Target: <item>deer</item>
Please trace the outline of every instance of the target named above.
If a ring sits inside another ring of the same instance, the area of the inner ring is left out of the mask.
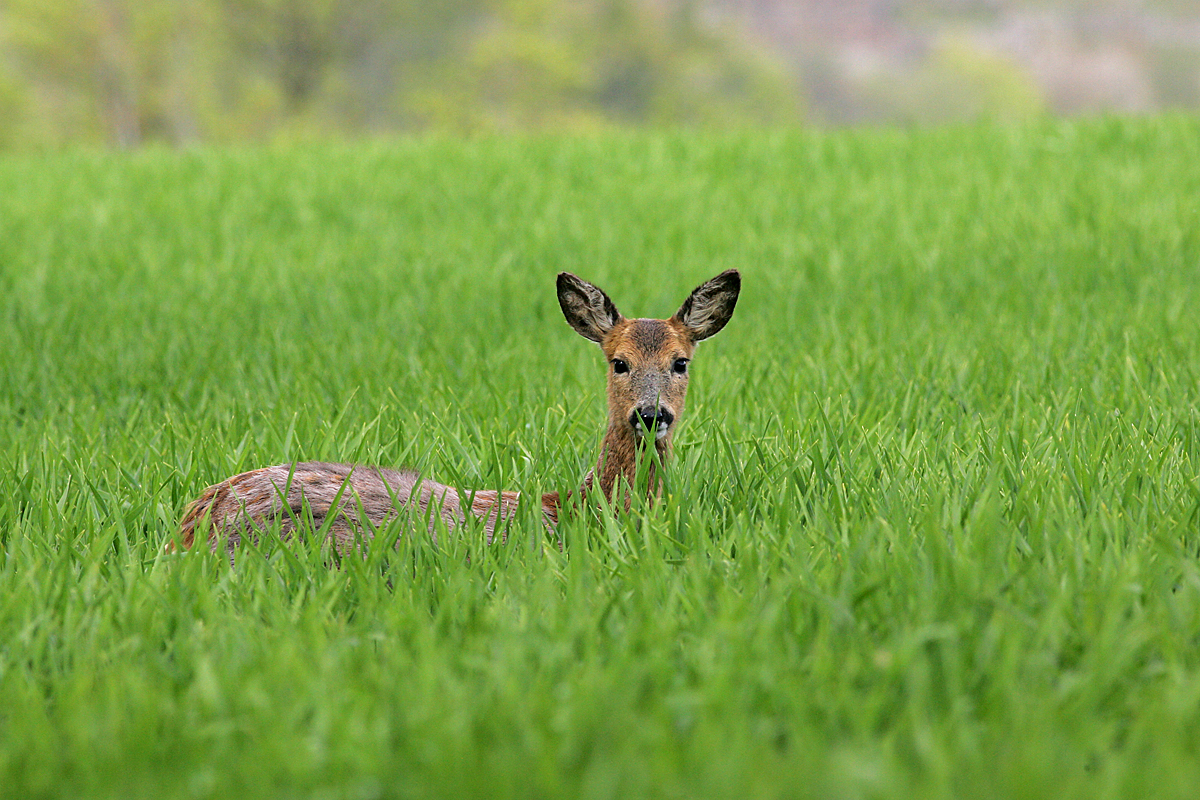
[[[553,531],[566,504],[578,504],[598,489],[609,506],[628,511],[635,485],[652,501],[662,494],[660,470],[670,458],[673,436],[683,412],[691,362],[697,343],[719,333],[731,318],[741,289],[740,273],[731,268],[695,288],[670,319],[624,318],[604,290],[568,272],[557,275],[557,297],[566,322],[583,337],[599,345],[607,363],[608,420],[597,461],[576,490],[561,498],[558,491],[540,495],[544,526]],[[231,556],[244,537],[255,537],[277,525],[281,539],[293,536],[299,527],[325,530],[339,552],[346,552],[405,513],[424,521],[435,536],[440,524],[452,532],[473,517],[481,521],[489,546],[499,530],[503,539],[523,497],[519,492],[490,490],[464,491],[423,477],[417,471],[340,463],[300,462],[276,465],[241,473],[207,488],[185,511],[178,536],[166,548],[192,548],[199,533],[206,534],[214,553],[224,544]],[[643,481],[637,481],[640,456]]]

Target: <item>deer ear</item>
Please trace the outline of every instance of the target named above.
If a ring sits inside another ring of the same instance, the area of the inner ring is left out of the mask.
[[[604,337],[622,318],[612,301],[603,291],[594,285],[570,273],[563,272],[557,275],[557,293],[561,308],[568,323],[580,334],[588,339],[600,343]]]
[[[740,274],[736,269],[730,269],[713,278],[695,289],[684,302],[672,319],[682,324],[691,334],[693,341],[699,341],[715,335],[726,325],[733,313],[741,287]]]

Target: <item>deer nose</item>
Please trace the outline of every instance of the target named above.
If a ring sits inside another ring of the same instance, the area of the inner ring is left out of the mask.
[[[661,408],[637,409],[631,416],[630,421],[635,430],[658,431],[664,431],[674,422],[674,416],[671,411]]]

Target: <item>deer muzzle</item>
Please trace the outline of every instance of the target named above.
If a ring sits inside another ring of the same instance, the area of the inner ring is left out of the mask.
[[[640,436],[650,433],[656,438],[662,438],[666,435],[675,418],[671,411],[662,407],[638,408],[631,414],[630,423],[634,430],[636,435]]]

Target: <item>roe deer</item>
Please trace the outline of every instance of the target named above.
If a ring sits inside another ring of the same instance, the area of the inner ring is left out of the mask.
[[[688,381],[688,366],[697,343],[719,332],[732,316],[740,289],[740,274],[729,269],[695,289],[670,319],[625,319],[602,289],[567,272],[557,275],[557,294],[565,319],[579,334],[599,344],[609,365],[607,380],[608,423],[598,461],[576,492],[576,500],[587,495],[596,483],[609,503],[619,491],[628,501],[635,479],[639,451],[652,441],[658,457],[650,460],[646,491],[654,497],[661,487],[655,469],[669,458],[672,434],[683,410]],[[210,529],[212,550],[217,551],[223,538],[231,554],[242,536],[258,534],[276,522],[285,538],[310,514],[314,531],[327,523],[335,545],[341,552],[353,547],[357,537],[373,534],[404,511],[417,514],[434,530],[439,519],[451,530],[465,521],[468,513],[483,520],[488,543],[512,517],[520,500],[519,492],[463,491],[421,477],[417,472],[337,463],[304,462],[268,467],[240,474],[208,488],[186,511],[178,538],[184,547],[191,548],[198,530]],[[541,495],[542,510],[547,526],[556,527],[561,503],[558,491]]]

